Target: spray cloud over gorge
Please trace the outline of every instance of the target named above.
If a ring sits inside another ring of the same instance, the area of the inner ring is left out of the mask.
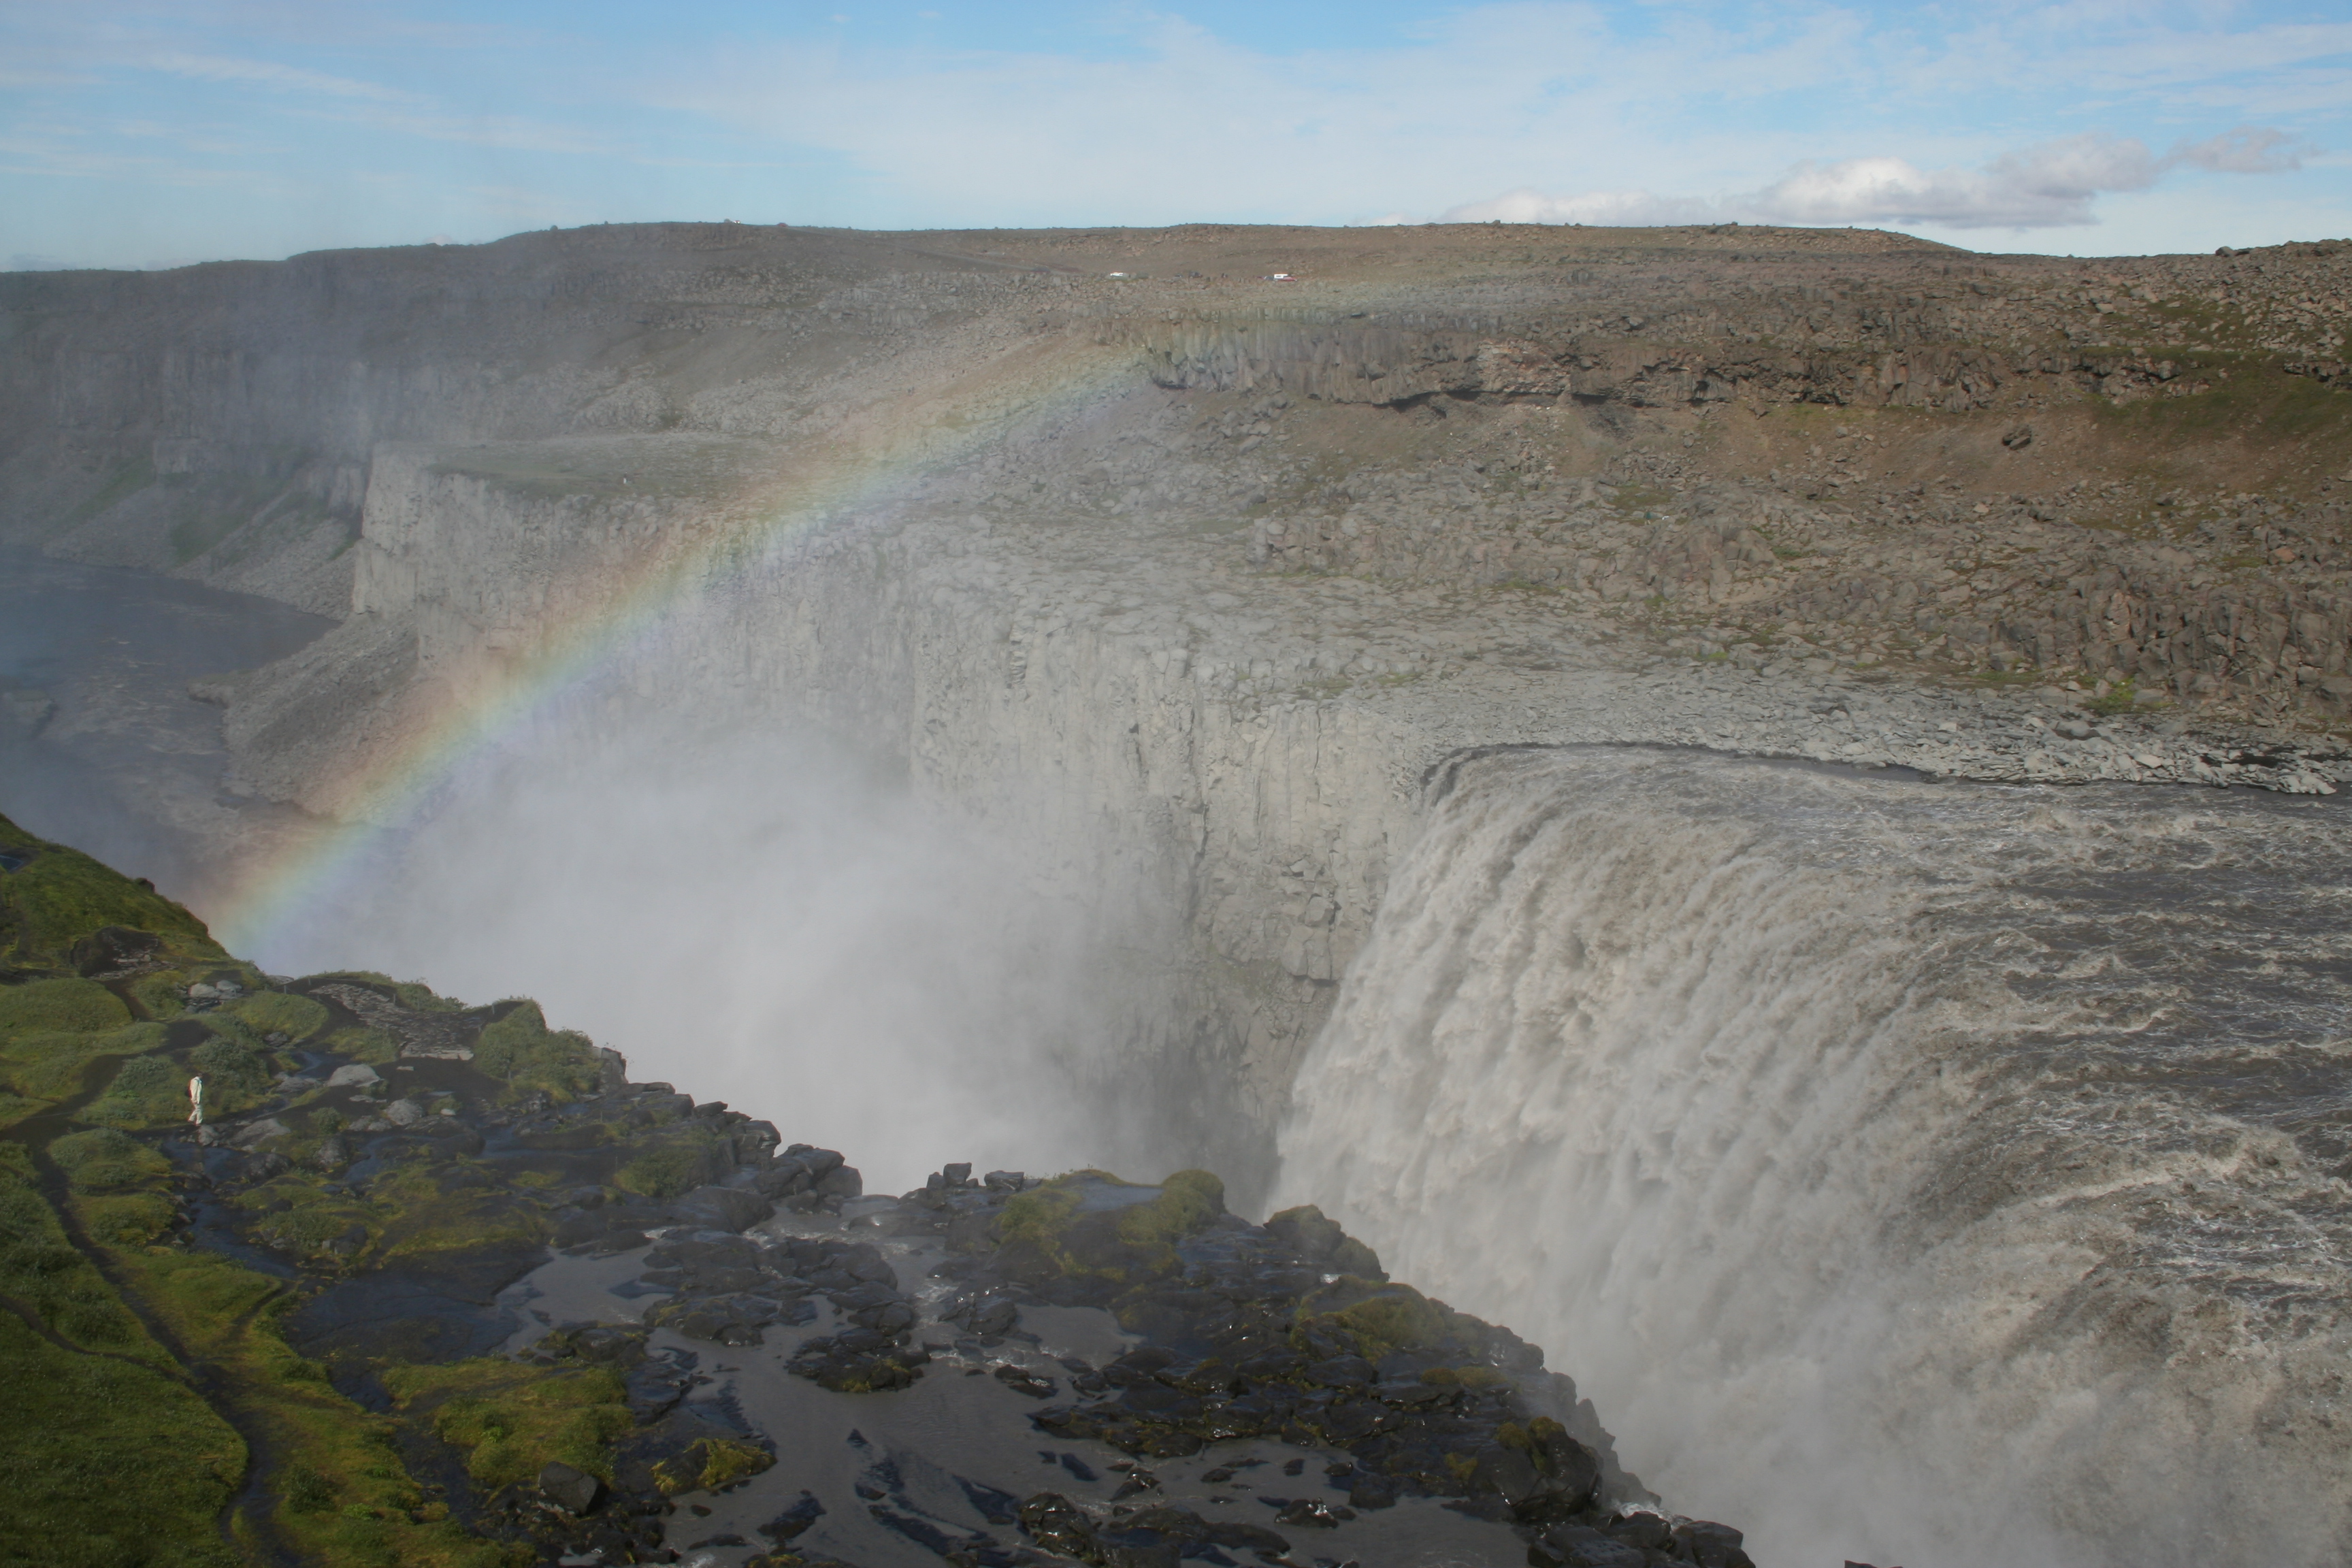
[[[1082,1098],[1106,1099],[1104,1036],[1118,1023],[1112,984],[1127,954],[1078,909],[1035,888],[1029,867],[910,800],[903,782],[820,734],[768,734],[650,719],[572,731],[550,721],[476,759],[278,919],[253,949],[265,964],[291,974],[349,967],[429,976],[444,990],[470,998],[527,993],[561,1020],[587,1022],[644,1077],[673,1079],[744,1106],[783,1105],[861,1156],[870,1181],[896,1190],[918,1184],[947,1150],[986,1165],[1068,1167],[1113,1162],[1121,1141],[1080,1117]]]
[[[1110,1327],[1176,1346],[1134,1397],[1056,1390],[1054,1442],[1134,1445],[1172,1499],[1206,1486],[1222,1420],[1329,1461],[1336,1547],[1621,1563],[1668,1547],[1643,1508],[1732,1521],[1754,1563],[2191,1564],[2225,1552],[2317,1562],[2348,1539],[2335,1358],[2347,1254],[2340,1130],[2348,759],[2331,733],[2352,704],[2345,377],[2294,303],[2347,288],[2340,247],[2061,267],[1857,231],[1181,230],[896,237],[687,225],[522,236],[492,247],[310,258],[229,276],[12,280],[11,410],[47,437],[6,458],[8,507],[53,556],[174,572],[189,594],[250,592],[334,616],[235,668],[172,669],[222,712],[204,768],[94,748],[103,694],[12,665],[26,747],[74,747],[187,868],[156,873],[273,973],[377,970],[478,1004],[526,994],[651,1077],[848,1155],[873,1186],[929,1195],[858,1210],[902,1288],[844,1308],[947,1345],[1000,1308],[1073,1333],[1077,1273],[998,1250],[1010,1197],[942,1168],[1216,1170],[1237,1214],[1316,1203],[1349,1232],[1215,1220],[1201,1188],[1065,1187],[1074,1215],[1144,1205],[1182,1247],[1114,1264],[1172,1270]],[[891,1489],[852,1466],[823,1542],[861,1563],[937,1561],[848,1498],[1015,1540],[956,1487]],[[1509,1333],[1433,1314],[1412,1344],[1329,1337],[1364,1243],[1394,1277],[1540,1344],[1572,1391]],[[583,1100],[525,1113],[535,1148],[658,1134]],[[797,1322],[735,1326],[708,1307],[751,1409]],[[2170,346],[2179,311],[2217,297],[2265,327],[2226,353]],[[604,1177],[563,1237],[629,1236],[646,1196]],[[788,1202],[822,1196],[780,1149],[712,1174]],[[605,1312],[604,1286],[571,1255],[531,1275],[541,1302]],[[1213,1335],[1238,1334],[1257,1373],[1194,1375]],[[1450,1468],[1427,1423],[1478,1419]],[[1685,1532],[1684,1559],[1731,1563],[1725,1537]],[[944,1398],[939,1374],[859,1400]],[[1277,1341],[1328,1374],[1254,1361]]]

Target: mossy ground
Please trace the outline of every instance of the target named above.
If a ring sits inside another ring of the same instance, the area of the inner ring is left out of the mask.
[[[610,1438],[629,1423],[610,1370],[550,1373],[504,1361],[412,1370],[401,1407],[378,1415],[350,1400],[287,1341],[281,1323],[310,1282],[400,1258],[544,1239],[544,1203],[499,1201],[479,1163],[465,1158],[398,1164],[355,1194],[303,1163],[342,1115],[299,1098],[277,1112],[293,1131],[272,1146],[296,1164],[231,1199],[247,1234],[301,1263],[292,1280],[186,1243],[178,1171],[160,1144],[187,1126],[189,1077],[204,1075],[208,1112],[227,1116],[275,1095],[299,1048],[325,1048],[379,1064],[397,1058],[401,1044],[383,1030],[350,1025],[315,997],[278,990],[222,950],[189,912],[71,849],[38,840],[0,817],[0,844],[24,854],[20,868],[0,874],[0,1365],[15,1416],[0,1432],[0,1562],[55,1568],[197,1568],[274,1559],[370,1568],[484,1568],[536,1560],[530,1549],[474,1534],[403,1463],[401,1424],[421,1407],[477,1475],[504,1485],[552,1457],[608,1474]],[[491,1023],[490,1092],[570,1097],[593,1089],[605,1063],[584,1037],[551,1029],[528,1003]],[[127,971],[108,968],[88,939],[103,926],[154,936]],[[462,1011],[419,984],[362,975],[414,1013]],[[205,1012],[186,1011],[189,984],[235,978],[248,994]],[[683,1126],[667,1136],[682,1149],[701,1134]]]
[[[445,1365],[397,1367],[385,1373],[383,1383],[403,1413],[427,1422],[436,1436],[465,1453],[467,1474],[485,1490],[535,1480],[543,1465],[558,1460],[609,1482],[613,1479],[612,1442],[633,1427],[622,1376],[610,1367],[590,1366],[551,1373],[502,1358],[480,1358]]]

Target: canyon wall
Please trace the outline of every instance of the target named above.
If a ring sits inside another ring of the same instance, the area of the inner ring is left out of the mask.
[[[1296,1062],[1373,918],[1434,762],[1478,747],[1637,740],[2002,778],[2238,781],[2326,792],[2346,774],[2330,726],[2352,708],[2352,614],[2338,477],[2352,458],[2336,363],[2351,258],[2339,245],[2089,263],[1969,255],[1891,235],[1769,230],[1184,230],[901,236],[683,225],[520,236],[493,247],[331,255],[157,274],[0,279],[0,518],[12,540],[350,611],[344,626],[284,664],[202,684],[226,709],[236,792],[351,821],[394,812],[416,757],[518,693],[577,683],[617,727],[645,710],[768,726],[813,722],[890,762],[931,799],[1025,846],[1040,876],[1139,931],[1138,1026],[1198,1110],[1171,1134],[1261,1174]]]

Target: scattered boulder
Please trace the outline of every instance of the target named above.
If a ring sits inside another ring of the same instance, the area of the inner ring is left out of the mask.
[[[595,1477],[560,1461],[551,1461],[542,1467],[539,1478],[540,1489],[549,1500],[573,1516],[585,1515],[592,1510],[603,1494],[603,1483]]]

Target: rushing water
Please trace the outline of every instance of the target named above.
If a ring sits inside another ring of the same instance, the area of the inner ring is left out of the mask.
[[[1284,1191],[1339,1211],[1397,1271],[1541,1342],[1596,1401],[1627,1463],[1681,1510],[1743,1523],[1764,1568],[1856,1560],[1924,1567],[2343,1562],[2351,1544],[2352,1404],[2347,1404],[2347,995],[2352,995],[2352,819],[2337,803],[2209,791],[1964,787],[1676,753],[1598,750],[1499,754],[1462,763],[1400,875],[1300,1077],[1282,1140]]]

